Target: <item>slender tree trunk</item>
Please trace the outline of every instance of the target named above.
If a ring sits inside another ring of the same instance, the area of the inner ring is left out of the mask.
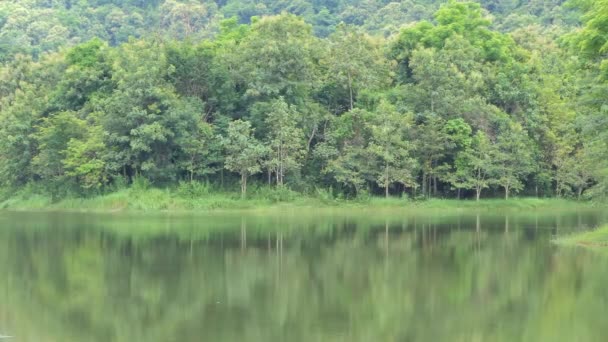
[[[389,170],[388,163],[385,163],[385,198],[388,198],[389,196]]]
[[[283,160],[281,160],[280,169],[280,175],[281,173],[280,180],[280,186],[283,186],[284,182],[284,165]]]
[[[422,195],[426,197],[426,192],[427,178],[426,171],[423,171],[422,178],[422,190],[421,188]]]
[[[222,167],[220,174],[221,180],[220,178],[221,186],[222,191],[224,188],[224,170]]]
[[[246,173],[242,173],[241,176],[241,197],[243,200],[246,196],[247,184],[247,175]]]
[[[457,190],[457,199],[460,200],[461,198],[461,190],[459,187]]]
[[[509,185],[506,185],[505,188],[505,200],[508,200],[509,198],[509,193],[510,189]]]
[[[348,76],[348,83],[350,98],[350,110],[353,110],[354,106],[353,94],[352,83],[352,79],[349,71]]]
[[[479,201],[480,199],[481,189],[482,188],[478,187],[476,189],[476,201]]]
[[[318,128],[318,127],[319,126],[315,125],[309,137],[307,145],[307,151],[310,151],[311,144]]]

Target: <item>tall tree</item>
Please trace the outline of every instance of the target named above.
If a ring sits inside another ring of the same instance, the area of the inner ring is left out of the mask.
[[[467,186],[475,190],[476,196],[476,200],[479,201],[482,191],[491,185],[496,183],[495,172],[496,174],[496,168],[494,164],[495,149],[487,135],[481,131],[478,131],[473,138],[471,146],[459,154],[456,161],[456,173],[458,177],[458,181],[463,187]]]
[[[337,29],[329,38],[329,53],[327,54],[325,63],[330,80],[339,86],[347,89],[349,98],[349,110],[353,109],[356,98],[359,92],[366,89],[372,90],[380,88],[387,85],[390,80],[389,76],[391,70],[391,66],[382,53],[378,41],[361,32],[354,27],[341,24]]]
[[[181,135],[177,142],[181,149],[184,155],[180,159],[180,167],[187,171],[190,182],[192,182],[196,176],[206,176],[217,171],[220,158],[219,154],[220,152],[213,126],[201,119],[195,123],[195,127]]]
[[[411,187],[415,185],[415,180],[414,173],[416,166],[416,162],[412,156],[413,144],[411,140],[410,130],[412,123],[412,115],[399,113],[394,106],[385,100],[382,100],[374,112],[370,122],[371,128],[371,134],[368,148],[372,154],[376,156],[378,164],[375,169],[376,181],[378,185],[384,188],[385,197],[389,197],[389,187],[395,182],[407,187]]]
[[[266,118],[266,124],[269,129],[268,139],[268,145],[272,151],[266,163],[275,173],[277,186],[283,186],[285,174],[290,171],[297,171],[301,166],[301,160],[305,151],[304,135],[301,129],[297,127],[297,121],[299,114],[293,105],[288,105],[281,96],[280,98],[271,103],[270,110]]]
[[[231,122],[228,127],[227,134],[222,143],[226,151],[225,168],[230,171],[239,173],[241,180],[241,197],[245,198],[247,190],[247,181],[249,176],[261,172],[261,167],[263,159],[267,154],[267,150],[253,135],[253,130],[250,123],[246,121],[237,120]]]
[[[505,199],[508,199],[511,191],[520,191],[524,188],[523,178],[529,174],[532,170],[532,166],[531,143],[526,133],[520,125],[516,124],[509,124],[497,138],[496,145],[496,152],[494,158],[494,162],[496,166],[496,170],[497,184],[504,188]]]

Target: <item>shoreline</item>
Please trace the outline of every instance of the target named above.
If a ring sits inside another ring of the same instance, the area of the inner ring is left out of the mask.
[[[552,198],[513,198],[508,200],[500,199],[483,199],[479,201],[468,199],[441,199],[413,200],[394,197],[371,197],[364,199],[352,200],[319,198],[297,194],[287,199],[266,198],[259,196],[241,200],[235,193],[212,193],[196,196],[182,196],[169,190],[155,189],[133,191],[125,190],[89,198],[68,198],[53,202],[50,197],[42,195],[19,195],[0,201],[0,210],[5,211],[22,212],[26,211],[37,212],[121,213],[185,213],[242,212],[258,213],[303,210],[341,211],[339,210],[388,211],[402,210],[407,211],[431,211],[442,210],[481,211],[498,210],[505,211],[580,210],[597,208],[605,205],[601,203]]]
[[[589,249],[593,249],[597,250],[608,251],[606,248],[608,247],[608,225],[605,225],[593,230],[579,233],[572,234],[555,239],[553,242],[559,246],[568,247],[579,247]]]

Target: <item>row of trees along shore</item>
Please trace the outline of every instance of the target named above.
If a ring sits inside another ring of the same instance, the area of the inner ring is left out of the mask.
[[[359,27],[339,23],[326,37],[315,33],[314,27],[292,13],[251,19],[251,24],[241,24],[236,18],[219,21],[217,35],[203,39],[171,39],[155,34],[117,44],[98,39],[38,55],[16,54],[6,58],[0,70],[0,178],[5,188],[15,189],[33,183],[59,196],[76,193],[83,196],[108,191],[112,186],[142,178],[159,187],[184,182],[205,181],[227,188],[240,188],[244,197],[251,182],[266,183],[307,193],[326,188],[349,198],[367,194],[479,198],[487,188],[507,198],[515,193],[543,196],[602,196],[608,184],[608,122],[606,114],[606,87],[607,1],[577,1],[583,13],[581,27],[567,33],[534,24],[505,33],[496,29],[486,11],[478,3],[449,1],[436,11],[431,21],[413,22],[388,37],[370,35]]]

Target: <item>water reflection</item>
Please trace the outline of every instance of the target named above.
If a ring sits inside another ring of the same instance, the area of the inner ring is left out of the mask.
[[[312,214],[225,216],[102,216],[46,214],[3,214],[0,221],[0,331],[23,341],[546,341],[601,340],[608,332],[608,326],[604,322],[608,298],[606,291],[608,257],[574,249],[557,249],[548,241],[555,235],[608,222],[603,212],[570,213],[524,213],[503,215],[475,214],[430,214],[411,216],[392,214]]]

